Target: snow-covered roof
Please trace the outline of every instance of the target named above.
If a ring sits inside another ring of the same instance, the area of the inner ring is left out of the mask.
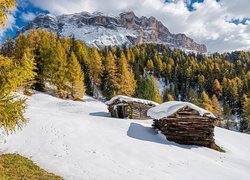
[[[152,101],[136,98],[134,98],[122,95],[120,95],[113,97],[113,98],[105,103],[106,105],[110,105],[114,103],[114,102],[118,100],[122,102],[135,102],[149,105],[153,105],[156,106],[160,104],[157,103]]]
[[[208,116],[206,117],[216,118],[216,116],[212,113],[193,104],[188,102],[174,101],[171,101],[164,103],[158,106],[152,108],[148,110],[147,115],[152,118],[157,120],[168,117],[174,114],[181,109],[185,107],[188,107],[195,110],[196,111],[202,116]]]

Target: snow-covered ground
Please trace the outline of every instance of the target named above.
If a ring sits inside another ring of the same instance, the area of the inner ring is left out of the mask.
[[[213,179],[224,180],[236,180],[234,179],[246,180],[250,180],[250,136],[248,135],[216,128],[215,135],[216,143],[225,149],[227,153],[222,153],[206,148],[180,145],[167,141],[164,136],[156,133],[151,127],[152,121],[135,121],[111,118],[109,116],[106,105],[89,97],[85,97],[85,102],[77,102],[61,100],[42,93],[37,93],[29,98],[26,116],[29,120],[28,124],[23,129],[9,136],[2,136],[0,139],[0,152],[7,153],[18,153],[31,159],[41,167],[49,171],[60,175],[66,179],[79,180],[107,180],[128,179],[132,180],[175,179],[209,180]]]

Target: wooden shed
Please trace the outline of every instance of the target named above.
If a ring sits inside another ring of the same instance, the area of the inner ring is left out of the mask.
[[[214,133],[214,124],[216,117],[212,113],[197,106],[193,104],[186,102],[170,101],[163,104],[153,108],[148,111],[148,116],[154,119],[153,127],[161,131],[161,133],[165,135],[168,140],[173,141],[180,144],[191,145],[196,145],[203,146],[211,148],[215,148]]]
[[[106,105],[108,105],[109,112],[110,112],[112,117],[121,118],[138,119],[142,120],[145,119],[149,119],[148,115],[147,117],[147,112],[149,109],[158,105],[158,103],[151,101],[142,99],[134,98],[126,96],[119,95],[112,98],[111,100],[106,102]]]

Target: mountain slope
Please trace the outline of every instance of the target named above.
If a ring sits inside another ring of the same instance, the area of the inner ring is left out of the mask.
[[[36,17],[33,21],[29,23],[18,32],[17,31],[16,38],[20,33],[24,33],[28,31],[33,28],[37,29],[39,28],[43,28],[61,35],[62,36],[73,36],[77,39],[84,41],[88,45],[93,45],[97,47],[111,46],[134,45],[145,43],[155,43],[164,44],[172,48],[177,48],[188,51],[193,51],[203,53],[207,52],[207,49],[205,45],[198,44],[184,34],[171,34],[168,29],[159,21],[153,17],[148,18],[144,17],[139,18],[132,12],[128,12],[122,13],[117,17],[107,16],[100,13],[95,13],[91,14],[86,12],[81,12],[83,13],[78,13],[69,15],[65,15],[55,16],[49,14],[45,15],[40,15]]]
[[[108,180],[123,179],[141,180],[150,179],[204,179],[202,180],[221,179],[233,180],[237,179],[246,180],[250,179],[250,174],[249,170],[250,164],[250,136],[248,135],[216,128],[215,135],[216,143],[225,149],[227,153],[222,153],[209,149],[200,147],[179,145],[175,143],[167,141],[162,135],[156,133],[151,127],[152,121],[138,121],[109,118],[106,105],[87,96],[84,102],[77,102],[61,100],[42,93],[37,93],[28,99],[28,110],[25,115],[29,120],[28,125],[21,130],[9,136],[4,136],[0,137],[0,152],[9,153],[18,153],[31,159],[44,169],[57,174],[66,179],[76,179],[80,180],[89,179],[110,179]]]

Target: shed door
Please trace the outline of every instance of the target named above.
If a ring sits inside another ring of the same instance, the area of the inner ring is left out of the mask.
[[[118,118],[127,118],[128,116],[128,112],[127,114],[128,110],[128,106],[124,105],[118,105],[117,108],[117,112]]]

